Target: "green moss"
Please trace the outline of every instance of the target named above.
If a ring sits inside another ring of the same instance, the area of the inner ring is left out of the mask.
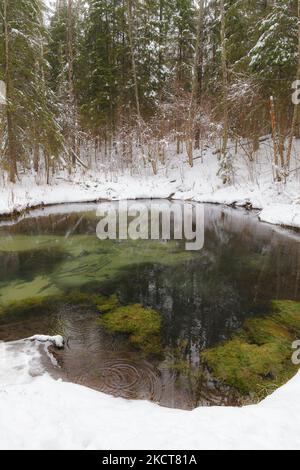
[[[113,295],[107,299],[102,299],[100,303],[99,300],[96,305],[97,306],[97,310],[102,313],[107,313],[115,309],[120,305],[118,297],[115,295]]]
[[[129,340],[132,345],[147,354],[160,354],[162,350],[161,341],[161,318],[159,312],[152,309],[148,309],[139,304],[120,307],[104,315],[98,319],[98,322],[109,331],[115,333],[121,333],[129,335]]]
[[[36,299],[43,299],[59,295],[61,292],[59,288],[52,284],[51,280],[46,276],[38,276],[32,280],[34,281],[27,282],[19,280],[10,283],[0,288],[0,303],[3,308],[7,305],[18,302],[24,302],[33,298]]]
[[[2,308],[2,314],[5,315],[7,314],[12,315],[16,315],[32,313],[42,313],[46,311],[49,311],[50,307],[50,303],[48,298],[37,297],[33,297],[20,301],[15,301],[10,303]]]
[[[278,322],[284,325],[292,331],[293,331],[298,335],[300,331],[300,303],[292,301],[275,301],[271,304],[275,313],[275,317]]]
[[[70,289],[78,288],[89,283],[95,282],[100,283],[115,279],[121,274],[123,270],[131,266],[146,263],[155,263],[169,265],[180,263],[190,258],[190,253],[180,251],[175,243],[171,242],[166,244],[162,244],[154,241],[136,241],[128,240],[118,243],[109,240],[101,241],[92,236],[88,237],[76,236],[66,244],[65,248],[70,255],[69,259],[64,260],[53,273],[54,282],[63,288]]]
[[[52,295],[49,295],[49,290],[45,289],[45,295],[38,295],[31,297],[21,297],[20,299],[8,302],[8,301],[0,307],[0,316],[9,315],[17,315],[15,316],[31,313],[44,313],[61,305],[71,305],[88,307],[97,309],[100,307],[104,309],[100,311],[109,311],[107,306],[114,306],[118,305],[118,300],[116,296],[113,296],[109,298],[103,296],[99,294],[94,294],[87,292],[82,292],[77,290],[65,293],[57,291],[53,291]]]
[[[111,240],[100,241],[95,235],[74,235],[67,238],[57,235],[48,236],[38,235],[15,235],[11,237],[0,237],[0,253],[27,253],[45,250],[54,250],[60,254],[60,261],[54,266],[49,274],[52,283],[64,289],[75,289],[92,282],[99,282],[115,278],[125,267],[143,263],[155,263],[171,265],[183,262],[191,257],[191,253],[182,251],[176,242],[162,243],[150,240],[125,240],[119,243]]]
[[[248,320],[242,330],[229,341],[214,348],[205,351],[200,355],[207,364],[216,378],[227,385],[233,387],[243,394],[253,393],[257,399],[262,399],[292,378],[299,368],[292,364],[292,343],[296,337],[300,337],[300,303],[285,301],[283,302],[276,302],[272,304],[273,313],[267,317]]]
[[[56,300],[61,303],[73,305],[77,305],[91,307],[96,307],[100,304],[107,302],[107,298],[100,294],[96,294],[85,292],[75,290],[61,296]]]
[[[37,235],[33,236],[29,235],[16,235],[7,237],[1,236],[0,239],[0,252],[10,252],[19,253],[33,251],[35,250],[48,249],[51,247],[57,247],[61,238],[63,237],[58,236],[46,235]]]

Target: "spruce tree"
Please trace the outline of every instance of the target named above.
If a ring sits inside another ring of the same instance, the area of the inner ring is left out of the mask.
[[[44,5],[42,0],[2,0],[0,4],[0,42],[1,46],[0,53],[0,65],[7,90],[7,103],[5,113],[5,124],[7,135],[4,148],[4,166],[9,170],[10,180],[15,183],[18,173],[18,163],[22,162],[25,166],[30,162],[34,146],[43,150],[44,155],[49,154],[57,155],[60,144],[59,129],[55,117],[55,108],[52,95],[45,83],[45,72],[47,65],[44,54],[45,31],[43,21]]]

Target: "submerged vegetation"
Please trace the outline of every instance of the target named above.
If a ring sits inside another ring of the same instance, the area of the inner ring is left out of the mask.
[[[236,389],[244,395],[253,395],[256,400],[262,399],[284,384],[294,376],[298,369],[292,362],[292,344],[294,340],[300,337],[300,303],[289,301],[277,301],[272,303],[272,313],[268,317],[248,319],[241,331],[234,335],[230,341],[205,351],[201,354],[201,358],[206,362],[214,377],[223,383]]]
[[[74,235],[67,238],[62,236],[16,235],[12,237],[2,237],[0,243],[0,263],[12,265],[8,278],[0,282],[0,306],[6,306],[15,301],[25,301],[31,298],[47,299],[61,295],[65,292],[81,290],[82,287],[91,284],[100,285],[110,280],[114,280],[129,266],[148,263],[155,263],[165,265],[175,265],[191,258],[191,253],[182,251],[176,242],[162,243],[155,241],[135,241],[127,240],[121,243],[117,243],[109,240],[101,241],[94,235]],[[46,269],[41,273],[41,263],[35,262],[34,267],[28,271],[28,262],[45,247],[49,250],[51,249],[52,263],[45,262]],[[24,271],[24,279],[14,278],[15,274],[14,269],[20,269]],[[13,262],[9,263],[10,259],[14,260],[18,258],[18,266]]]
[[[60,292],[56,294],[43,296],[39,295],[19,299],[10,302],[0,307],[0,314],[14,316],[38,313],[46,313],[55,308],[62,305],[70,305],[94,308],[100,311],[107,311],[108,306],[113,298],[115,302],[115,297],[107,298],[100,294],[93,294],[89,292],[83,292],[76,290],[69,292]]]
[[[98,301],[97,306],[97,308],[100,313],[106,313],[110,312],[115,309],[119,306],[119,300],[117,296],[115,295],[113,295],[106,300],[105,300],[100,303]]]
[[[162,350],[161,339],[161,317],[159,312],[149,308],[145,308],[139,304],[133,304],[135,305],[122,306],[106,314],[99,318],[98,322],[102,325],[109,331],[115,333],[120,333],[129,335],[129,340],[132,345],[147,354],[160,354]]]

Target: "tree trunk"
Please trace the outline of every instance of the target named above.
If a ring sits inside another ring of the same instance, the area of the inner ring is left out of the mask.
[[[278,147],[277,138],[277,131],[276,116],[275,111],[274,100],[273,96],[271,97],[270,98],[270,113],[271,117],[272,133],[274,152],[274,156],[275,174],[275,179],[277,182],[280,181],[279,168],[279,156],[278,151],[279,151]]]
[[[40,154],[39,149],[39,145],[36,141],[34,144],[33,153],[33,162],[34,170],[37,174],[39,170],[39,158]]]
[[[194,124],[197,107],[198,80],[199,55],[200,49],[201,38],[203,23],[204,0],[200,0],[199,5],[199,11],[198,15],[197,28],[195,50],[193,70],[192,87],[191,97],[189,109],[188,124],[188,136],[187,147],[188,161],[191,167],[193,167],[193,158],[194,136]]]
[[[136,105],[137,118],[138,122],[138,127],[140,127],[141,121],[140,101],[139,96],[138,83],[136,67],[135,54],[134,50],[133,27],[132,1],[133,0],[127,0],[128,25],[128,35],[129,41],[130,51],[132,66],[132,72],[134,84],[135,97]]]
[[[77,141],[76,136],[77,128],[76,105],[75,93],[74,84],[74,62],[73,39],[74,35],[73,12],[73,0],[68,0],[68,18],[67,33],[68,55],[68,73],[69,95],[70,112],[71,116],[70,117],[72,121],[70,130],[69,141],[71,157],[72,166],[75,167],[76,165],[76,160],[75,156],[77,152]]]
[[[8,160],[9,170],[9,177],[11,182],[14,183],[16,182],[17,174],[17,156],[15,129],[14,130],[13,116],[11,110],[11,89],[12,85],[11,82],[10,59],[10,29],[8,17],[8,0],[4,0],[3,7],[4,19],[4,30],[5,52],[5,71],[6,93],[6,113],[7,135],[7,144],[6,151]]]
[[[296,126],[298,118],[298,104],[295,103],[290,133],[287,150],[285,166],[286,174],[288,174],[290,166],[291,157],[293,141],[295,132],[296,130]],[[297,76],[297,80],[300,80],[300,0],[298,0],[298,61]]]
[[[228,80],[227,59],[226,36],[226,26],[225,7],[224,0],[220,0],[221,24],[221,52],[222,66],[223,88],[223,106],[224,110],[223,117],[223,139],[221,153],[223,168],[227,171],[229,170],[228,165],[228,156],[227,152],[228,142],[228,132],[229,128],[228,117]],[[224,179],[224,183],[231,183],[230,178],[228,174]]]

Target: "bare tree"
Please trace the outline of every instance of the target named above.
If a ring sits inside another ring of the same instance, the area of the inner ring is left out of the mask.
[[[80,161],[78,155],[78,144],[77,140],[78,128],[77,105],[76,98],[74,80],[74,4],[73,0],[68,0],[67,9],[67,53],[68,75],[68,89],[69,111],[69,133],[68,137],[69,147],[70,161],[73,167],[76,165],[76,162]]]
[[[220,0],[221,26],[221,53],[222,69],[223,91],[223,139],[221,153],[221,163],[223,174],[223,180],[224,184],[231,182],[229,167],[228,156],[228,143],[229,125],[228,98],[228,79],[227,58],[226,35],[226,20],[225,5],[224,0]]]
[[[296,103],[294,107],[293,115],[288,144],[286,156],[285,168],[287,173],[288,173],[290,166],[291,157],[293,141],[298,117],[298,111],[299,107]],[[300,80],[300,0],[298,0],[298,59],[297,76],[297,80]]]
[[[139,97],[138,83],[136,67],[135,52],[134,44],[133,25],[133,11],[132,0],[127,0],[127,4],[128,26],[128,35],[130,51],[132,67],[132,72],[134,84],[136,107],[138,126],[140,126],[141,122],[140,100]]]
[[[197,111],[197,105],[198,81],[198,77],[200,50],[201,39],[203,24],[204,0],[200,0],[198,6],[198,13],[197,28],[195,49],[193,69],[192,87],[187,126],[187,148],[188,160],[191,167],[193,167],[193,154],[194,132],[194,126],[195,118]]]
[[[12,87],[12,81],[10,63],[10,27],[8,15],[8,0],[3,0],[3,16],[4,28],[5,66],[6,98],[7,102],[6,109],[7,142],[6,149],[6,154],[8,162],[9,168],[9,176],[12,183],[16,183],[17,173],[17,156],[16,141],[15,137],[12,112],[11,113],[10,99]]]

